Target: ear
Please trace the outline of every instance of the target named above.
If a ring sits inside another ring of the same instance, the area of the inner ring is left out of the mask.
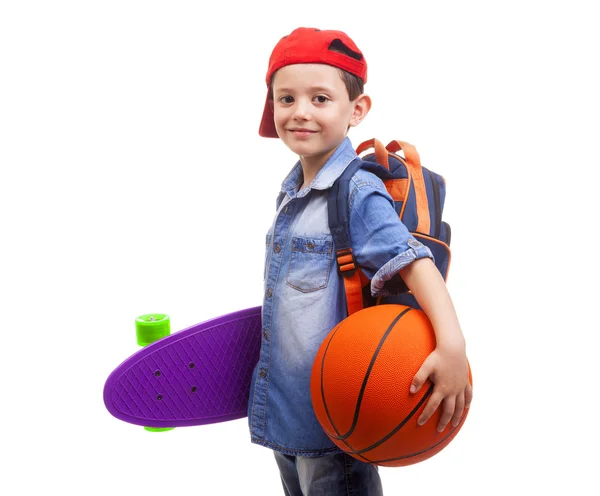
[[[365,94],[361,94],[357,99],[352,102],[353,108],[353,112],[348,126],[352,127],[357,126],[367,115],[371,108],[371,98]]]

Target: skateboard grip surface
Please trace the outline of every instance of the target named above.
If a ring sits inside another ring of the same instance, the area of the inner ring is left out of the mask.
[[[149,345],[136,353],[114,370],[107,380],[104,389],[104,402],[110,413],[121,420],[131,423],[151,427],[172,427],[198,425],[232,420],[246,416],[251,376],[259,357],[261,338],[261,307],[254,307],[204,322],[178,332]]]

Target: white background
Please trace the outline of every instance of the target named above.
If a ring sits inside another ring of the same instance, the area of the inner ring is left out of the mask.
[[[371,137],[406,140],[416,145],[424,165],[445,176],[448,188],[444,218],[453,227],[452,262],[448,283],[467,341],[476,392],[470,417],[454,441],[433,459],[407,468],[381,468],[385,494],[597,494],[598,374],[593,360],[598,339],[597,230],[599,99],[598,28],[591,2],[403,2],[183,2],[117,1],[2,2],[0,9],[0,313],[2,322],[0,400],[3,494],[122,495],[202,494],[282,495],[278,472],[270,450],[250,444],[246,420],[153,434],[113,418],[104,407],[101,388],[112,369],[136,350],[133,319],[144,312],[167,312],[175,330],[239,309],[261,304],[264,237],[272,218],[280,182],[296,160],[280,141],[259,138],[257,131],[265,97],[264,77],[271,49],[282,36],[299,26],[344,30],[357,42],[369,64],[367,91],[375,103],[369,117],[349,135],[355,145]]]

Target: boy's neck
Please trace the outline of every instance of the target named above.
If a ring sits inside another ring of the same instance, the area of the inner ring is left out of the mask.
[[[306,163],[302,158],[301,162],[303,174],[303,182],[301,186],[300,185],[300,190],[304,189],[307,186],[312,182],[319,172],[323,167],[325,163],[317,164]]]
[[[337,147],[322,156],[305,158],[306,157],[300,157],[301,166],[302,166],[304,182],[301,184],[300,190],[304,188],[310,184],[324,166],[327,161],[333,154],[337,148]]]

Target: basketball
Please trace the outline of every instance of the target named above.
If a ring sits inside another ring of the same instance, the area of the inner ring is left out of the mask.
[[[433,383],[427,380],[417,393],[408,392],[415,375],[429,354],[435,349],[436,341],[433,327],[424,312],[404,305],[385,304],[360,310],[342,321],[329,333],[319,348],[312,367],[310,385],[313,407],[318,420],[328,437],[344,452],[364,462],[391,467],[410,465],[428,459],[446,447],[461,429],[468,412],[466,408],[457,428],[450,421],[442,433],[437,431],[441,410],[440,406],[424,425],[418,426],[417,420],[433,390]]]

